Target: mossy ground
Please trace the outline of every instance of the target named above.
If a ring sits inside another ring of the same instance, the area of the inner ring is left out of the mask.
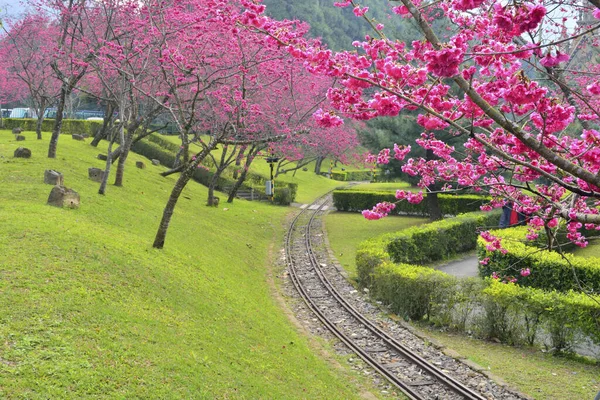
[[[361,391],[353,375],[335,368],[319,357],[288,320],[274,298],[266,267],[270,248],[277,247],[284,232],[284,218],[289,209],[254,202],[236,201],[226,209],[205,207],[206,188],[191,182],[182,194],[174,215],[163,251],[150,247],[164,206],[176,177],[159,177],[160,168],[134,154],[129,155],[123,188],[109,185],[106,196],[97,195],[98,185],[87,178],[87,167],[104,167],[94,156],[104,151],[64,136],[59,139],[57,159],[46,159],[49,133],[44,134],[46,140],[36,141],[34,133],[26,132],[26,142],[17,142],[9,131],[0,131],[0,366],[0,398],[54,399],[67,398],[232,398],[262,399],[307,398],[358,398]],[[44,169],[56,169],[65,175],[65,185],[81,194],[81,207],[73,211],[45,205],[52,186],[43,184]],[[34,152],[31,159],[12,158],[17,146],[26,146]],[[146,169],[135,169],[135,161],[145,161]]]

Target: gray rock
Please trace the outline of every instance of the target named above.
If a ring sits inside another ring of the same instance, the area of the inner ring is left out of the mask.
[[[19,134],[23,132],[23,129],[19,127],[16,127],[12,129],[12,133],[15,134]]]
[[[141,169],[145,169],[145,164],[141,161],[136,161],[136,167]]]
[[[25,147],[20,147],[15,150],[14,155],[15,158],[30,158],[32,154],[30,149],[24,148]]]
[[[54,185],[62,186],[64,182],[64,178],[62,174],[60,172],[52,170],[46,170],[44,174],[44,183]]]
[[[88,134],[82,133],[84,134],[81,134],[79,135],[85,139],[89,138],[91,136]]]
[[[81,135],[77,134],[73,134],[72,137],[73,140],[83,141],[86,139]]]
[[[102,154],[98,154],[97,158],[101,160],[107,161],[105,160],[107,160],[107,155]]]
[[[60,185],[58,185],[53,187],[50,194],[48,199],[47,204],[50,205],[63,208],[65,207],[70,208],[79,208],[80,204],[80,197],[78,193],[73,190]]]
[[[158,166],[162,165],[161,164],[160,160],[156,159],[152,159],[151,161],[153,165]]]
[[[16,135],[15,137],[16,141],[24,141],[26,140],[25,136],[20,135]]]
[[[91,167],[93,168],[88,168],[88,175],[91,180],[98,182],[102,182],[102,181],[104,177],[104,170],[97,168]]]

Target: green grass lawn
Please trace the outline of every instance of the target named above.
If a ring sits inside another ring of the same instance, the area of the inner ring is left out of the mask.
[[[176,176],[159,177],[160,168],[132,153],[128,160],[124,188],[109,185],[106,196],[97,195],[98,185],[87,178],[87,167],[103,167],[103,162],[94,158],[102,150],[64,136],[59,139],[57,159],[46,159],[48,132],[43,141],[36,141],[34,133],[26,132],[26,142],[16,142],[8,130],[0,132],[0,348],[0,398],[12,399],[109,398],[156,398],[337,399],[358,398],[361,391],[354,374],[334,367],[319,357],[305,338],[298,333],[275,300],[268,266],[277,253],[272,243],[280,243],[288,209],[254,202],[237,201],[226,208],[208,208],[204,205],[207,194],[203,186],[191,182],[184,192],[174,213],[164,251],[150,247],[164,206]],[[45,204],[52,187],[42,182],[45,168],[63,172],[66,186],[81,194],[81,206],[78,210],[60,209]],[[15,159],[12,155],[17,146],[26,146],[34,152],[31,159]],[[137,160],[146,161],[147,169],[134,168]]]
[[[575,256],[582,257],[595,257],[600,258],[600,240],[596,239],[594,240],[590,240],[589,244],[585,248],[581,248],[577,246],[571,251]]]
[[[427,335],[432,337],[488,370],[522,392],[536,399],[587,399],[592,400],[600,388],[600,368],[595,365],[555,356],[532,349],[511,347],[501,344],[485,342],[458,335],[443,333],[436,330],[426,330]]]
[[[358,245],[363,241],[369,238],[428,222],[428,218],[422,218],[399,216],[390,216],[379,220],[371,221],[367,220],[359,213],[334,212],[328,213],[325,219],[325,224],[328,238],[333,252],[340,263],[349,274],[352,277],[356,276],[356,271],[355,256]]]

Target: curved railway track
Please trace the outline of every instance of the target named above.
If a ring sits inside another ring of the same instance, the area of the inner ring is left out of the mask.
[[[496,397],[488,392],[484,395],[446,374],[386,332],[359,312],[336,288],[322,267],[326,265],[319,262],[313,243],[313,227],[324,206],[329,203],[329,193],[299,213],[293,220],[286,236],[285,245],[286,260],[290,277],[296,289],[308,307],[329,331],[394,386],[410,399],[420,400],[441,399],[460,399],[487,400],[495,398],[517,399],[522,398],[512,393],[506,392],[507,396]]]

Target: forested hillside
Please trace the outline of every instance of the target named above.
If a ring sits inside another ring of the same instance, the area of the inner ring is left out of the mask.
[[[372,29],[364,19],[358,18],[353,14],[352,7],[342,8],[333,6],[334,0],[298,0],[294,1],[267,0],[263,1],[267,8],[267,13],[277,19],[298,19],[309,23],[311,27],[310,33],[314,37],[321,37],[328,46],[334,50],[347,49],[351,48],[352,41],[364,39],[365,35],[373,35]],[[409,42],[418,38],[418,34],[416,28],[411,20],[404,20],[398,17],[390,18],[392,5],[386,1],[378,0],[363,0],[360,5],[369,7],[369,16],[386,25],[386,34]]]

